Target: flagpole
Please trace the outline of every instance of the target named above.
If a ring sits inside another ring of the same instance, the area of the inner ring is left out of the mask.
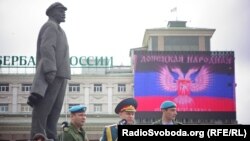
[[[175,20],[177,21],[178,20],[177,16],[178,18],[177,13],[177,6],[173,8],[169,11],[172,13],[176,12],[175,13]]]

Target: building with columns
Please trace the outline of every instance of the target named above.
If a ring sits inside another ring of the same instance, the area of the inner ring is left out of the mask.
[[[65,100],[58,125],[58,132],[60,132],[60,124],[64,121],[69,121],[69,115],[68,110],[71,105],[84,104],[87,106],[87,122],[85,127],[88,132],[89,140],[98,140],[102,133],[104,126],[120,121],[118,117],[115,113],[114,109],[118,102],[125,98],[133,96],[133,78],[130,66],[119,66],[121,67],[103,68],[93,68],[89,69],[83,68],[80,74],[72,74],[72,79],[68,83]],[[16,72],[15,73],[2,71],[0,75],[0,128],[0,140],[22,140],[29,139],[29,133],[31,121],[31,114],[32,108],[26,104],[33,79],[35,73],[29,73],[25,74]]]

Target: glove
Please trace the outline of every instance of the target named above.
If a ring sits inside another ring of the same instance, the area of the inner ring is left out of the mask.
[[[40,102],[42,98],[42,96],[38,94],[34,93],[30,94],[30,96],[28,98],[27,104],[31,106],[32,107]]]
[[[48,84],[51,84],[54,80],[56,76],[56,72],[52,71],[53,72],[49,72],[45,74],[45,79]]]

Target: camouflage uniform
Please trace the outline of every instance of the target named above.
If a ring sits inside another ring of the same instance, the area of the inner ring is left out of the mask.
[[[64,129],[63,133],[59,135],[59,140],[62,141],[88,141],[88,140],[85,130],[82,128],[81,127],[79,132],[72,124],[68,127],[64,128]]]
[[[162,122],[161,118],[160,120],[153,122],[153,125],[163,125]],[[173,125],[182,125],[182,123],[175,121],[173,121]]]

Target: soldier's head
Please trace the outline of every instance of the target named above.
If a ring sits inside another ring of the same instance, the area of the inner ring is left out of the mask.
[[[79,128],[83,126],[85,124],[86,120],[86,113],[87,107],[84,105],[74,105],[76,106],[72,106],[69,110],[71,114],[70,113],[71,120],[71,124],[74,124],[75,126],[75,127]]]
[[[167,101],[162,102],[161,106],[160,107],[163,114],[163,118],[168,121],[175,120],[177,114],[177,110],[176,107],[177,107],[176,103],[167,100]]]
[[[132,124],[134,123],[136,108],[137,110],[137,104],[138,106],[136,99],[132,98],[129,98],[125,99],[118,103],[115,109],[115,113],[119,115],[121,119],[125,119],[127,123],[128,124]]]

